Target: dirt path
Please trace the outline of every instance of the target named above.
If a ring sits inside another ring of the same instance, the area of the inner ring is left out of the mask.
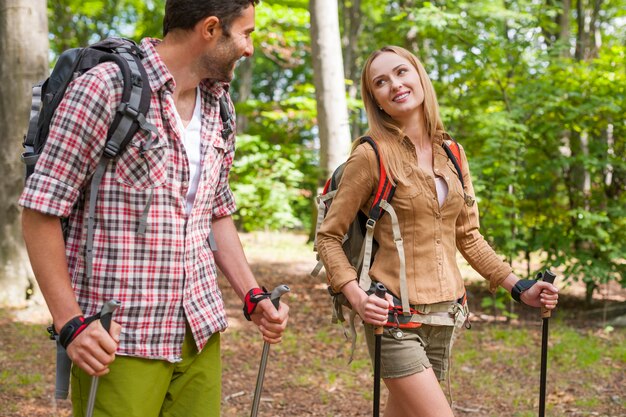
[[[371,415],[371,393],[372,381],[370,363],[364,346],[360,342],[351,365],[346,364],[350,345],[344,339],[340,326],[330,324],[330,306],[323,278],[313,279],[307,275],[316,262],[301,236],[296,239],[263,234],[242,236],[250,261],[258,280],[270,289],[283,282],[292,288],[285,300],[290,304],[290,326],[281,345],[271,346],[259,416],[319,416],[346,417]],[[457,417],[530,417],[536,415],[539,347],[541,335],[539,321],[534,311],[518,308],[519,318],[506,324],[503,317],[494,317],[489,310],[481,309],[481,300],[487,296],[483,285],[470,284],[469,289],[474,319],[473,329],[464,333],[455,346],[452,385]],[[548,410],[551,417],[604,416],[626,417],[626,397],[622,389],[626,384],[626,335],[623,329],[608,330],[594,321],[581,321],[580,297],[566,294],[554,319],[549,380]],[[47,314],[44,308],[17,312],[0,311],[0,416],[15,417],[70,416],[70,409],[67,401],[56,404],[52,401],[54,368],[54,345],[46,337],[43,324],[24,323],[26,317],[47,324]],[[263,341],[255,328],[242,318],[240,301],[220,277],[231,325],[222,338],[223,378],[222,417],[237,417],[249,415]],[[383,388],[382,405],[386,400],[386,393]]]

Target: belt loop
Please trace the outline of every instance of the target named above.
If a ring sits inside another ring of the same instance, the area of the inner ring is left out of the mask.
[[[418,305],[414,306],[415,309],[422,314],[426,315],[430,313],[432,309],[430,304],[422,304],[422,305]]]

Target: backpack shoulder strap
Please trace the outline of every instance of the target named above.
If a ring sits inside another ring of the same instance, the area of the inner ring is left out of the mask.
[[[463,178],[462,167],[462,162],[459,144],[451,138],[449,140],[445,140],[442,144],[443,147],[456,169],[458,177],[461,183],[463,191],[465,204],[470,207],[475,203],[475,199],[466,192],[465,185]]]
[[[220,116],[222,123],[222,129],[221,134],[223,139],[227,140],[229,136],[233,133],[233,117],[229,107],[228,102],[226,98],[226,94],[223,94],[219,100],[220,112]]]
[[[120,69],[123,81],[123,91],[121,101],[109,130],[104,155],[108,158],[114,158],[121,153],[128,143],[139,129],[147,130],[153,133],[144,147],[149,148],[158,134],[156,127],[148,123],[146,119],[150,106],[151,92],[148,76],[142,62],[143,52],[134,42],[123,40],[113,47],[115,53],[106,55],[100,62],[112,61],[116,63]]]
[[[390,203],[395,192],[395,187],[388,176],[376,143],[370,136],[365,136],[360,139],[360,143],[368,143],[373,149],[377,157],[379,170],[379,182],[374,197],[373,203],[370,209],[368,223],[372,220],[376,221],[381,217],[384,212],[381,206],[381,201],[385,200]]]
[[[455,168],[463,189],[465,189],[462,170],[462,162],[459,144],[451,138],[442,142],[442,146]]]

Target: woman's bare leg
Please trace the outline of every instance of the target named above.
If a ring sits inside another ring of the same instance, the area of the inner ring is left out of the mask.
[[[389,391],[389,395],[385,412],[383,417],[454,417],[453,413],[434,373],[430,367],[422,372],[417,373],[406,377],[383,379]]]

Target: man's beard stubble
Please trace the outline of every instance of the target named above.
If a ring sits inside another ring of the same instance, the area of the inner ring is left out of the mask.
[[[203,56],[201,63],[203,70],[206,71],[207,78],[213,79],[224,82],[230,83],[233,79],[236,62],[241,58],[233,48],[231,38],[224,36],[217,45],[215,49]]]

